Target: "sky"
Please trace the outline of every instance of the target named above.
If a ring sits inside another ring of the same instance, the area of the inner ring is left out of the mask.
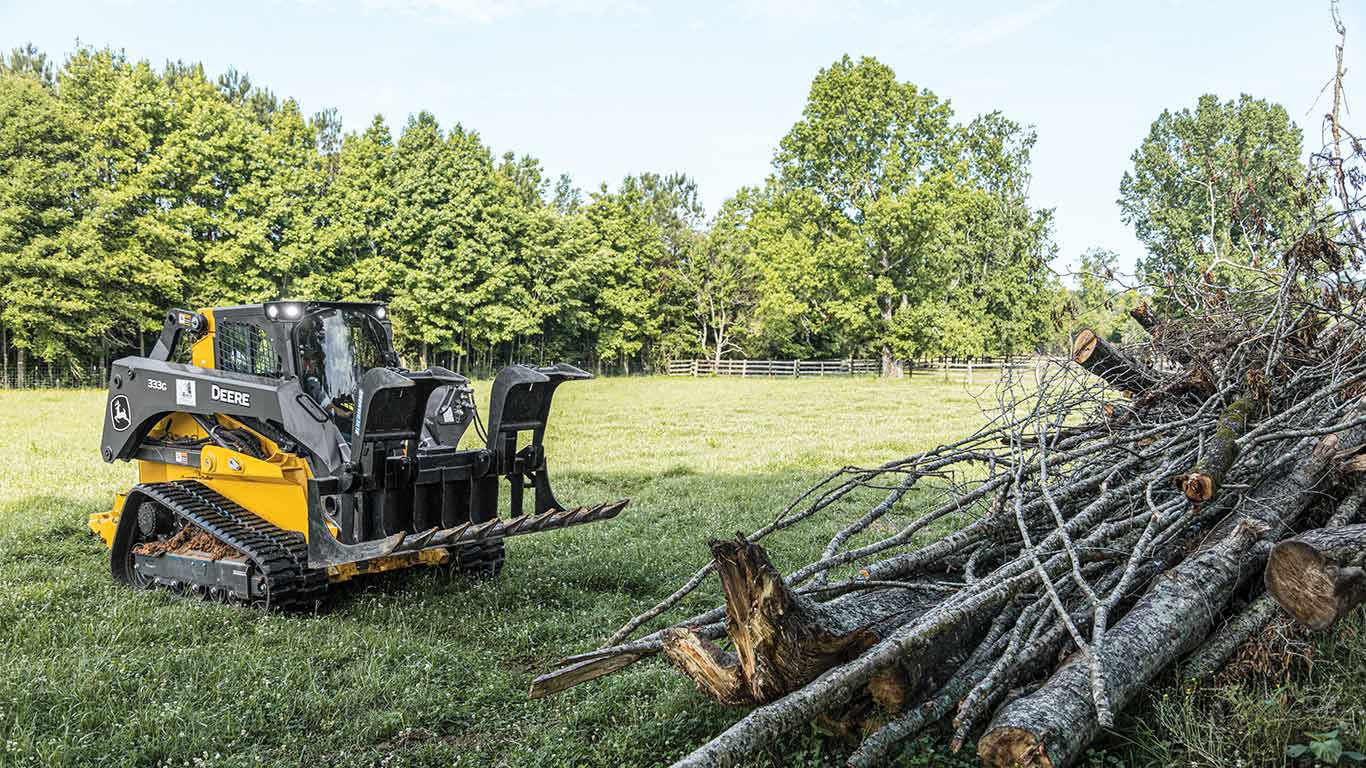
[[[232,2],[120,0],[0,0],[0,47],[32,43],[60,61],[79,44],[122,49],[134,59],[201,61],[212,75],[233,66],[282,97],[296,97],[306,114],[335,106],[348,129],[360,130],[378,113],[396,128],[420,109],[477,131],[496,152],[513,151],[538,157],[551,178],[567,172],[585,191],[644,171],[690,173],[712,213],[741,186],[762,184],[781,136],[799,119],[812,77],[842,55],[874,56],[908,80],[950,101],[961,120],[996,109],[1037,131],[1031,198],[1035,206],[1055,209],[1056,269],[1064,273],[1090,246],[1113,249],[1127,268],[1144,252],[1114,202],[1130,157],[1162,110],[1189,107],[1205,92],[1228,100],[1244,92],[1281,103],[1304,132],[1306,150],[1321,146],[1321,121],[1331,102],[1322,89],[1332,74],[1334,36],[1327,2],[1266,2],[1082,2],[1078,0],[915,2],[892,0],[758,0],[658,3],[641,0],[236,0]],[[1352,0],[1346,1],[1348,94],[1366,54],[1366,13]]]

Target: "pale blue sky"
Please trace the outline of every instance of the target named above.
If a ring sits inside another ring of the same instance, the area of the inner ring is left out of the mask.
[[[232,2],[0,0],[0,46],[31,42],[60,59],[80,42],[124,48],[133,58],[200,60],[214,74],[233,64],[282,96],[295,96],[308,113],[334,105],[352,130],[381,112],[396,129],[413,112],[428,108],[446,125],[458,122],[477,130],[496,151],[514,150],[538,156],[551,176],[567,171],[584,190],[641,171],[692,173],[711,211],[740,186],[762,182],[779,139],[800,115],[808,85],[818,69],[845,54],[877,56],[906,79],[948,98],[962,118],[995,108],[1038,129],[1032,198],[1035,205],[1055,208],[1060,269],[1090,245],[1115,249],[1129,265],[1142,250],[1113,203],[1130,155],[1162,108],[1189,106],[1206,91],[1229,99],[1242,91],[1281,102],[1305,132],[1307,148],[1319,146],[1321,116],[1329,104],[1318,93],[1332,72],[1332,32],[1326,0],[1311,2],[986,2],[759,0],[659,4],[632,0],[241,0]],[[1366,59],[1366,13],[1347,1],[1349,67]]]

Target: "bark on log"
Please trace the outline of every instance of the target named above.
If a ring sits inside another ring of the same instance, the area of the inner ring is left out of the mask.
[[[1196,553],[1161,577],[1109,633],[1111,637],[1101,661],[1107,672],[1107,691],[1114,709],[1122,709],[1147,682],[1208,635],[1215,616],[1249,574],[1261,569],[1267,555],[1267,542],[1276,540],[1317,500],[1331,472],[1333,458],[1340,444],[1359,444],[1366,433],[1360,426],[1316,440],[1302,439],[1293,455],[1301,457],[1285,471],[1269,473],[1240,506],[1240,512],[1218,527]],[[1038,766],[1060,768],[1070,765],[1093,739],[1100,727],[1091,694],[1089,660],[1078,653],[1054,673],[1039,691],[1003,706],[979,742],[979,756],[987,766]]]
[[[1366,523],[1331,529],[1317,529],[1278,544],[1271,550],[1265,573],[1265,581],[1268,591],[1280,606],[1298,622],[1314,630],[1325,630],[1366,599]]]
[[[1181,665],[1181,676],[1192,681],[1202,681],[1214,676],[1243,644],[1261,632],[1282,611],[1269,595],[1263,594],[1228,620],[1218,629]]]
[[[1227,601],[1240,580],[1241,561],[1254,541],[1267,529],[1261,525],[1246,521],[1226,540],[1168,571],[1110,631],[1101,660],[1107,672],[1107,693],[1116,710],[1127,705],[1145,684],[1181,654],[1197,645],[1208,634],[1217,608]],[[1075,653],[1038,691],[1010,702],[1000,710],[978,744],[978,754],[984,765],[1000,768],[1011,766],[1062,768],[1071,764],[1100,730],[1092,697],[1089,662],[1084,653]]]
[[[1224,482],[1225,476],[1239,456],[1238,441],[1247,431],[1260,404],[1252,396],[1245,396],[1228,405],[1222,413],[1213,434],[1207,440],[1202,454],[1196,464],[1186,473],[1177,478],[1178,485],[1189,500],[1195,503],[1203,503],[1212,499]]]
[[[1085,329],[1078,334],[1072,351],[1074,361],[1087,370],[1103,379],[1113,387],[1133,393],[1140,393],[1156,385],[1160,379],[1156,373],[1089,329]]]
[[[665,632],[664,653],[704,693],[724,704],[750,704],[771,702],[808,683],[829,668],[847,662],[943,600],[944,592],[895,587],[857,590],[829,602],[819,603],[790,589],[761,546],[739,537],[731,541],[709,542],[725,598],[726,632],[735,651],[725,651],[689,630],[680,628]],[[934,674],[944,666],[936,663],[902,667],[869,681],[868,690],[875,702],[894,711],[904,706],[911,691],[934,683]]]

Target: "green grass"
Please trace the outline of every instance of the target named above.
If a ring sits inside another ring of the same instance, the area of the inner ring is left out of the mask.
[[[632,497],[632,505],[614,522],[512,540],[503,576],[478,584],[432,569],[372,579],[341,593],[320,616],[281,616],[133,592],[110,581],[106,550],[84,525],[88,514],[108,509],[114,493],[134,481],[129,464],[104,464],[96,454],[105,395],[91,391],[0,392],[0,703],[0,765],[414,765],[603,766],[668,764],[735,720],[739,714],[710,703],[657,660],[546,700],[526,700],[530,679],[556,658],[594,646],[628,618],[667,594],[706,560],[705,539],[751,531],[769,520],[806,487],[842,464],[871,465],[970,433],[982,420],[975,396],[985,389],[926,377],[908,381],[865,380],[603,379],[564,387],[557,396],[547,448],[557,493],[568,504]],[[779,565],[808,562],[842,520],[872,503],[866,494],[804,527],[776,535],[766,542]],[[1157,746],[1179,743],[1155,720],[1128,726],[1112,753],[1131,764],[1164,760]],[[839,757],[814,731],[763,760],[820,765]],[[964,765],[921,748],[904,756],[907,765]],[[715,605],[719,591],[713,583],[681,607],[688,613]],[[1308,718],[1305,726],[1324,731],[1335,725]],[[1359,649],[1343,663],[1361,665]]]

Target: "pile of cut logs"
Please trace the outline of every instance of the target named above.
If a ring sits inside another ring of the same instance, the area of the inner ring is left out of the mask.
[[[677,766],[731,766],[818,723],[857,741],[849,765],[880,765],[929,728],[944,728],[953,749],[973,744],[985,765],[1068,766],[1148,686],[1172,669],[1198,677],[1219,669],[1236,648],[1282,611],[1313,630],[1327,628],[1366,598],[1366,524],[1359,522],[1366,493],[1366,332],[1359,320],[1362,300],[1338,246],[1317,234],[1297,244],[1274,270],[1250,270],[1240,285],[1216,284],[1208,274],[1130,313],[1147,331],[1141,344],[1118,345],[1087,330],[1077,335],[1072,363],[1048,369],[1041,381],[1003,381],[985,427],[966,439],[875,468],[840,470],[806,493],[771,524],[749,535],[709,542],[713,561],[660,603],[629,622],[599,650],[571,657],[533,682],[532,697],[551,694],[661,654],[711,699],[748,710],[734,725],[679,760]],[[843,526],[814,561],[783,573],[758,542],[772,532],[850,508],[846,496],[873,488],[878,496]],[[719,578],[725,604],[631,640],[714,575]]]

